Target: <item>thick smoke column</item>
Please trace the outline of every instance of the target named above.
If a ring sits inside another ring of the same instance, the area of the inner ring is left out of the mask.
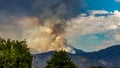
[[[33,10],[32,12],[34,13],[33,16],[37,17],[39,21],[38,24],[40,25],[36,25],[35,28],[31,29],[32,30],[27,30],[24,34],[24,38],[26,39],[28,43],[28,47],[31,49],[32,53],[39,53],[48,51],[59,50],[63,49],[67,51],[71,51],[73,50],[69,48],[67,44],[67,41],[65,37],[65,28],[67,27],[66,24],[66,20],[73,17],[77,16],[80,12],[79,9],[80,11],[80,7],[81,3],[80,0],[53,0],[55,1],[51,0],[35,0],[31,2],[32,6],[32,10]]]

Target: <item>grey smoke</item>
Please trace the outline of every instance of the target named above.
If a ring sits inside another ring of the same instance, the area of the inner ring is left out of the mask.
[[[57,17],[62,18],[62,19],[74,17],[80,14],[82,12],[80,12],[82,5],[81,0],[36,0],[32,1],[32,7],[33,13],[43,18],[49,18],[54,16]]]
[[[66,22],[69,19],[75,17],[81,13],[80,11],[81,9],[81,0],[10,0],[12,1],[6,0],[0,0],[0,16],[1,14],[0,19],[2,20],[0,23],[2,29],[0,29],[0,36],[7,38],[11,38],[12,40],[12,34],[15,39],[20,39],[22,36],[22,39],[26,39],[28,43],[28,47],[35,53],[39,53],[54,50],[59,50],[62,48],[69,51],[73,50],[69,48],[68,48],[66,44],[67,42],[65,36]],[[11,29],[7,28],[10,27]],[[6,30],[8,31],[3,31]],[[10,33],[10,37],[9,35]],[[1,7],[2,6],[4,7]],[[6,14],[3,14],[4,13]],[[6,24],[3,24],[4,23]]]

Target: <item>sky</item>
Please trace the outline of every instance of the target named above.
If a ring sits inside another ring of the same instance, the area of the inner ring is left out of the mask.
[[[107,1],[101,0],[84,0],[85,4],[86,2],[87,9],[92,10],[104,10],[109,11],[120,10],[119,8],[120,4],[120,1],[118,0],[105,0]]]
[[[84,29],[87,28],[87,30],[85,32],[87,31],[87,33],[83,34],[81,37],[81,35],[75,39],[80,40],[75,43],[76,44],[78,48],[82,49],[88,52],[91,51],[95,51],[106,48],[106,47],[110,47],[111,46],[120,44],[119,42],[120,42],[119,36],[120,36],[119,24],[120,22],[119,18],[120,12],[119,13],[120,9],[120,1],[118,0],[114,1],[116,0],[84,0],[86,10],[90,12],[85,13],[87,14],[87,13],[90,15],[82,18],[87,18],[84,20],[89,20],[84,22],[86,23],[90,23],[89,24],[85,24],[87,25],[83,28],[80,26],[82,25],[78,25],[82,28],[80,29]],[[80,17],[77,18],[80,19]]]
[[[67,44],[71,46],[82,50],[88,52],[95,51],[109,47],[115,45],[120,44],[120,7],[120,0],[82,0],[82,2],[79,0],[54,0],[54,2],[49,0],[4,0],[0,0],[0,36],[3,38],[9,38],[13,39],[18,40],[26,39],[28,41],[28,45],[30,45],[31,50],[37,50],[40,52],[47,50],[47,51],[52,50],[55,48],[55,49],[58,47],[51,45],[53,46],[48,47],[48,44],[41,44],[39,43],[45,42],[50,43],[52,38],[57,36],[53,36],[56,35],[60,34],[60,38],[61,36],[61,35],[65,37],[62,39],[67,39]],[[53,25],[57,25],[55,27],[51,26]],[[46,23],[48,22],[54,22],[52,23]],[[50,30],[48,29],[46,28],[50,28]],[[57,23],[53,23],[56,22],[57,20]],[[46,30],[47,32],[47,33],[45,32]],[[53,34],[51,33],[52,31],[53,33]],[[59,37],[58,35],[57,39]],[[67,48],[68,50],[70,49],[68,48]],[[50,37],[49,35],[50,32]],[[64,43],[59,43],[62,44]],[[31,40],[32,38],[32,42]]]

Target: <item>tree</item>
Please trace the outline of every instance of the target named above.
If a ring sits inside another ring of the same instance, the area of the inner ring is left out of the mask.
[[[32,55],[30,53],[28,47],[27,49],[26,41],[11,40],[9,39],[7,40],[0,38],[0,68],[31,68],[32,60]]]
[[[47,61],[47,66],[44,68],[78,68],[73,62],[70,57],[69,57],[65,51],[56,51],[53,55],[51,59]]]

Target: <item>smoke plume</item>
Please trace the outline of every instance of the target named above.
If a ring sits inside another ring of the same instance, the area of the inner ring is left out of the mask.
[[[23,37],[23,38],[27,40],[28,47],[30,48],[32,54],[33,53],[40,53],[49,51],[60,50],[65,50],[69,52],[73,51],[72,50],[72,48],[70,48],[67,44],[67,40],[65,36],[65,28],[67,27],[66,24],[66,20],[70,18],[75,17],[79,14],[80,14],[80,2],[81,4],[80,0],[53,0],[55,1],[49,0],[33,0],[35,1],[31,1],[32,6],[32,10],[33,14],[32,16],[37,18],[38,22],[37,20],[37,25],[33,28],[25,31]]]

